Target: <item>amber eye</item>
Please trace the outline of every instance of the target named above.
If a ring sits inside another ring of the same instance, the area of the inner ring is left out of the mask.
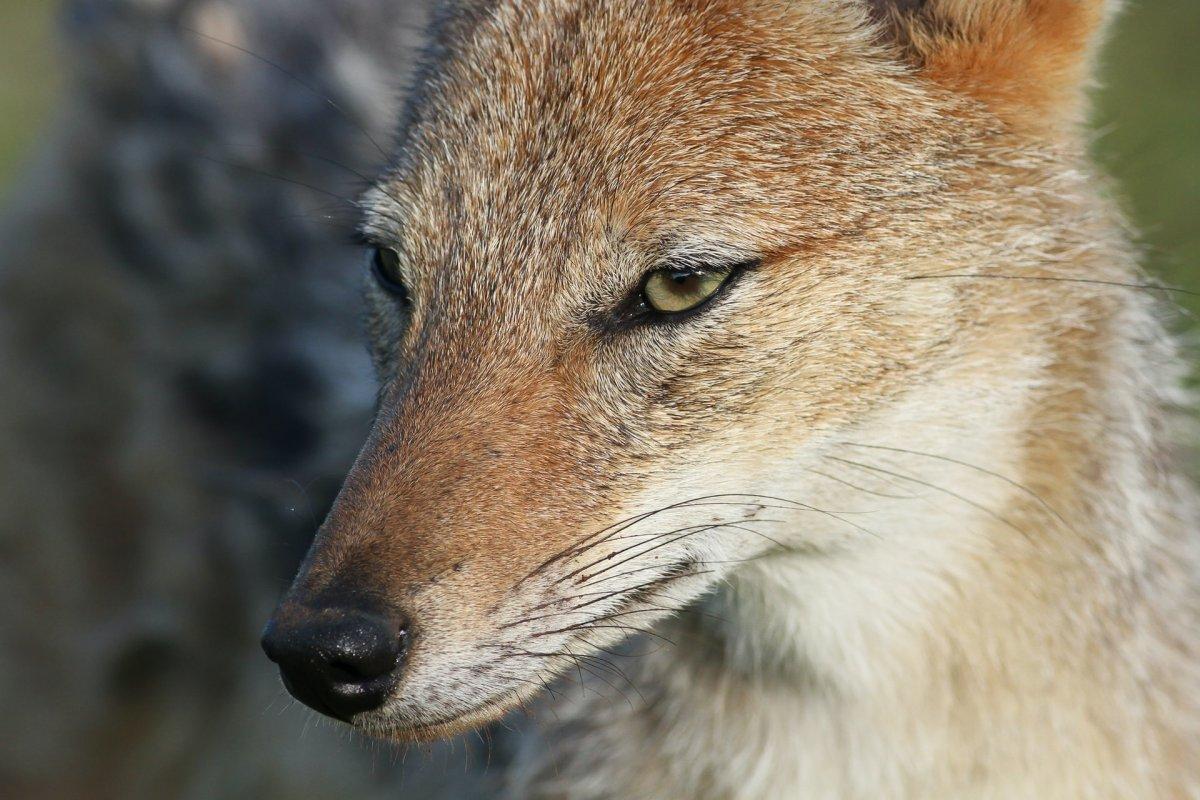
[[[646,279],[642,292],[645,302],[655,311],[666,314],[679,313],[696,308],[715,295],[729,278],[733,271],[732,266],[713,269],[684,269],[668,268],[655,271]]]
[[[399,254],[393,248],[375,247],[370,254],[372,271],[380,285],[389,292],[403,299],[407,299],[408,292]]]

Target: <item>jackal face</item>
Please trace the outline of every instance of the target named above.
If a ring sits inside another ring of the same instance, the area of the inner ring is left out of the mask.
[[[784,549],[822,551],[853,546],[869,532],[824,504],[834,485],[814,467],[816,454],[863,422],[902,424],[891,409],[933,388],[989,299],[946,282],[912,280],[953,266],[974,273],[1031,237],[1011,188],[1053,170],[1063,121],[1075,112],[1058,89],[1072,81],[1067,58],[1028,59],[1016,81],[1042,80],[1017,102],[978,49],[953,60],[934,35],[992,46],[983,1],[918,4],[622,0],[600,3],[555,1],[471,4],[451,11],[434,34],[434,55],[411,106],[396,164],[366,196],[363,231],[370,243],[370,327],[382,388],[374,428],[291,591],[267,631],[266,646],[300,699],[368,730],[409,738],[440,737],[495,717],[537,690],[559,669],[696,598],[740,563]],[[1078,32],[1095,27],[1098,4],[1030,1],[1024,11],[994,13],[1041,48],[1082,51],[1085,38],[1042,43],[1045,8],[1075,9]]]

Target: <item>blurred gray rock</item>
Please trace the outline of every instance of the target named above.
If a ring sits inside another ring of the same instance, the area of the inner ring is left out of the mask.
[[[382,163],[425,11],[422,3],[388,0],[73,0],[63,8],[63,54],[71,85],[39,156],[0,219],[0,569],[0,795],[12,798],[468,798],[489,796],[507,745],[475,738],[421,753],[363,742],[291,703],[256,646],[259,629],[306,547],[366,429],[376,389],[359,328],[360,255],[349,244],[356,192]]]

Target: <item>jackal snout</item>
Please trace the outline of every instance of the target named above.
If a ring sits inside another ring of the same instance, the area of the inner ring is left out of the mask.
[[[371,719],[398,716],[417,724],[442,715],[425,700],[460,667],[465,670],[493,658],[498,624],[495,609],[545,555],[545,543],[567,543],[578,527],[588,499],[579,495],[587,486],[565,474],[579,460],[565,428],[571,418],[560,411],[553,377],[543,371],[533,380],[521,379],[534,369],[528,362],[516,375],[494,372],[484,388],[471,389],[449,379],[410,383],[386,394],[372,433],[294,583],[264,633],[263,648],[279,666],[287,689],[298,699],[324,714],[369,727]]]

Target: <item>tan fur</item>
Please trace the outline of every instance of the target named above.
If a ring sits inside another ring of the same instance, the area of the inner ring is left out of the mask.
[[[997,113],[1029,126],[1081,123],[1085,106],[1080,88],[1091,75],[1091,56],[1100,30],[1114,11],[1117,3],[1094,0],[928,0],[915,4],[917,10],[892,10],[887,15],[901,43],[929,79],[983,100]]]
[[[411,739],[458,732],[512,708],[573,662],[604,674],[595,656],[639,629],[675,643],[625,663],[636,689],[627,703],[592,696],[560,706],[546,746],[513,781],[518,798],[1183,798],[1200,796],[1197,508],[1177,466],[1178,359],[1146,292],[1117,285],[1141,283],[1120,224],[1093,177],[1080,124],[1089,59],[1110,6],[1097,0],[931,0],[927,3],[619,0],[504,0],[455,6],[435,36],[435,57],[412,105],[397,166],[368,197],[367,235],[401,252],[414,302],[410,313],[376,291],[372,327],[384,386],[377,424],[298,581],[294,597],[331,592],[377,597],[411,617],[416,633],[404,680],[389,705],[354,720],[363,729]],[[705,312],[670,326],[620,326],[610,311],[671,254],[709,261],[762,260]]]

